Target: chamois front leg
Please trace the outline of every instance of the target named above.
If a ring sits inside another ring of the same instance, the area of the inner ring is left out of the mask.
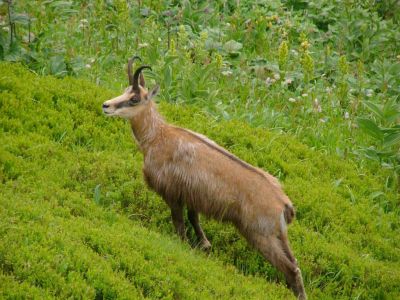
[[[195,231],[197,237],[200,242],[200,249],[207,251],[211,249],[211,243],[209,242],[202,229],[199,222],[199,216],[197,212],[193,210],[188,209],[188,218]]]
[[[178,203],[174,203],[170,205],[172,220],[176,231],[178,235],[181,239],[182,241],[186,241],[187,240],[184,222],[183,213],[183,205]]]

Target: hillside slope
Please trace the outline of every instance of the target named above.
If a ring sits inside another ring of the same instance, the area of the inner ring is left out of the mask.
[[[182,244],[174,237],[167,207],[160,198],[145,188],[141,173],[142,158],[131,140],[128,127],[123,120],[104,118],[100,108],[102,102],[118,93],[102,89],[86,82],[72,79],[57,80],[51,77],[39,77],[16,65],[0,63],[0,270],[0,296],[8,298],[31,295],[37,298],[48,297],[118,298],[199,299],[231,298],[256,299],[264,298],[287,299],[291,294],[280,283],[272,282],[282,277],[243,242],[232,227],[207,220],[204,227],[214,247],[210,258]],[[379,170],[358,169],[355,164],[313,151],[290,137],[275,135],[261,129],[252,129],[240,122],[217,122],[191,108],[162,104],[159,109],[170,121],[206,134],[242,158],[269,171],[280,178],[297,208],[297,219],[289,230],[294,251],[303,271],[307,292],[316,298],[392,299],[400,297],[400,249],[398,196],[386,192],[381,181],[386,174]],[[246,274],[253,274],[257,277],[237,274],[237,269]]]
[[[94,124],[89,120],[94,116],[101,122],[108,123],[97,111],[98,103],[109,93],[75,80],[62,82],[49,78],[39,78],[20,67],[1,64],[0,79],[1,142],[0,155],[0,298],[13,299],[44,298],[123,299],[147,298],[154,299],[198,299],[235,298],[248,299],[268,296],[283,300],[292,295],[284,286],[265,282],[262,278],[245,277],[232,268],[226,267],[183,244],[175,238],[166,237],[133,224],[128,218],[115,213],[113,209],[103,209],[93,198],[93,187],[87,184],[86,168],[99,166],[99,177],[111,175],[107,173],[102,175],[101,162],[108,160],[112,163],[113,154],[120,145],[107,150],[107,142],[96,153],[85,138],[94,132],[90,129]],[[77,102],[74,93],[81,93],[88,103]],[[79,121],[69,118],[76,113],[82,117]],[[62,132],[70,126],[72,131],[67,134]],[[104,136],[108,137],[106,126]],[[75,188],[79,183],[81,190]]]

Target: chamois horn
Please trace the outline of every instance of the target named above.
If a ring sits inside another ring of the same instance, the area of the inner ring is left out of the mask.
[[[134,56],[128,60],[128,77],[129,85],[133,85],[133,81],[131,80],[133,80],[132,71],[132,65],[134,61],[134,60],[138,59],[136,60],[142,61],[140,57],[138,56]]]
[[[139,81],[138,83],[139,74],[140,76],[143,69],[148,69],[152,70],[152,68],[151,67],[147,65],[142,65],[144,66],[140,66],[135,72],[133,76],[132,83],[132,90],[135,91],[139,91]],[[141,80],[141,85],[144,86],[144,80],[145,79]]]

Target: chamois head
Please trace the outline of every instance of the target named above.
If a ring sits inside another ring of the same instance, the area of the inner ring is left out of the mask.
[[[151,69],[151,67],[146,65],[141,66],[132,74],[132,64],[135,59],[141,59],[135,55],[133,58],[129,59],[128,64],[128,76],[129,86],[125,90],[123,94],[119,96],[109,100],[103,103],[102,107],[105,114],[109,116],[118,116],[129,119],[133,117],[145,107],[149,102],[158,92],[159,87],[157,86],[149,92],[148,91],[145,86],[145,81],[142,72],[145,69]]]

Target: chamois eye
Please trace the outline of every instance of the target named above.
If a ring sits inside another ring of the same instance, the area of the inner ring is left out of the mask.
[[[134,96],[129,100],[129,104],[131,105],[135,105],[139,103],[140,102],[140,98],[135,95],[136,96]]]

